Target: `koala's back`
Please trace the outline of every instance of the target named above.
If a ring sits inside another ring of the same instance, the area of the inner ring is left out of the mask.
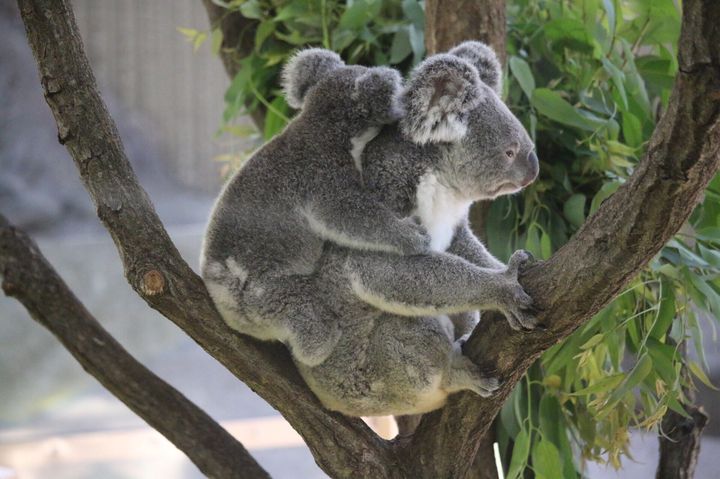
[[[276,138],[251,157],[244,166],[228,183],[218,199],[212,214],[206,235],[203,253],[203,265],[214,263],[225,264],[228,258],[232,258],[247,274],[256,275],[274,271],[285,271],[289,274],[306,274],[312,270],[314,263],[321,254],[322,242],[311,233],[296,210],[302,202],[308,185],[303,180],[300,170],[304,163],[282,138]]]

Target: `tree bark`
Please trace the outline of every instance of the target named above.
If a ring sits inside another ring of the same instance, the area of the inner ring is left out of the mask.
[[[505,44],[506,38],[506,9],[505,0],[426,0],[425,5],[426,26],[425,31],[425,43],[428,54],[446,51],[465,40],[481,40],[494,48],[503,64],[505,64],[506,52]]]
[[[420,477],[465,477],[481,437],[488,428],[515,384],[541,353],[564,338],[611,301],[679,229],[700,199],[704,189],[720,166],[720,50],[716,48],[720,41],[720,3],[713,0],[685,0],[683,4],[683,16],[679,50],[679,71],[668,108],[652,136],[645,156],[630,179],[591,216],[573,238],[547,261],[534,265],[521,279],[524,288],[544,310],[538,319],[549,327],[546,332],[514,333],[503,319],[486,315],[466,345],[466,351],[475,362],[504,379],[504,386],[493,397],[484,399],[465,393],[453,396],[446,407],[424,417],[411,441],[405,443],[406,451],[415,459]],[[443,456],[439,451],[455,451]]]
[[[284,347],[247,338],[229,330],[216,311],[201,280],[179,256],[132,171],[112,122],[99,96],[70,11],[65,0],[18,0],[31,46],[38,64],[45,97],[57,121],[60,141],[66,145],[97,208],[99,216],[111,234],[122,259],[129,284],[152,306],[178,325],[227,368],[280,411],[306,441],[320,466],[332,477],[385,478],[464,478],[475,457],[478,445],[512,388],[530,365],[545,350],[566,337],[610,301],[682,226],[720,165],[720,28],[720,2],[713,0],[685,0],[679,54],[680,70],[668,109],[654,133],[645,156],[630,179],[592,215],[574,237],[548,261],[532,266],[520,280],[543,311],[538,318],[549,327],[546,331],[525,333],[511,331],[504,319],[487,315],[466,344],[466,353],[486,370],[502,377],[504,386],[491,398],[483,399],[469,393],[453,395],[445,408],[424,416],[414,436],[383,442],[359,420],[326,411],[300,378]]]
[[[95,205],[99,216],[118,248],[128,282],[149,305],[173,321],[230,371],[276,408],[304,438],[322,469],[334,477],[393,477],[386,470],[393,463],[391,447],[375,435],[361,420],[326,411],[302,380],[285,348],[278,344],[264,343],[236,333],[227,326],[217,312],[202,281],[183,260],[167,234],[146,193],[138,183],[123,148],[115,126],[98,92],[71,10],[66,0],[17,0],[30,45],[37,62],[45,98],[57,122],[59,141],[66,146]]]
[[[696,397],[694,390],[688,387],[683,389],[688,403],[683,407],[689,418],[669,409],[662,420],[659,436],[659,460],[655,479],[693,479],[701,446],[700,442],[702,433],[708,422],[708,416],[702,408],[694,404]],[[691,384],[690,372],[687,367],[683,367],[680,373],[686,383]],[[687,344],[683,342],[678,346],[678,351],[681,356],[687,356]],[[668,344],[675,345],[671,340]]]
[[[700,450],[700,441],[702,432],[708,421],[708,416],[701,407],[690,405],[684,408],[691,417],[687,418],[674,411],[669,410],[664,417],[661,426],[663,435],[659,437],[660,447],[660,458],[656,475],[656,479],[693,479]]]
[[[249,478],[269,478],[268,474],[260,467],[243,446],[215,421],[176,390],[138,362],[96,321],[47,262],[35,244],[23,233],[15,229],[0,214],[0,275],[4,292],[20,301],[36,321],[53,333],[84,369],[133,411],[185,453],[189,458],[206,476],[216,478],[238,477]]]

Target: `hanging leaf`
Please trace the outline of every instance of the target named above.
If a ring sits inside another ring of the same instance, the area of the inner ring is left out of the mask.
[[[535,89],[535,81],[529,66],[526,61],[516,56],[512,56],[509,60],[509,66],[512,73],[518,82],[527,97],[532,99],[533,92]]]
[[[559,123],[579,128],[588,131],[593,131],[604,124],[600,121],[594,121],[580,114],[577,109],[564,100],[559,93],[546,88],[538,88],[533,91],[532,98],[532,103],[539,113]]]
[[[563,210],[565,216],[572,225],[579,227],[584,223],[585,219],[585,212],[584,214],[586,199],[583,194],[574,194],[564,203]]]
[[[507,479],[516,479],[520,478],[527,465],[527,460],[530,453],[530,444],[531,438],[529,432],[523,428],[515,438],[512,455],[507,475]]]

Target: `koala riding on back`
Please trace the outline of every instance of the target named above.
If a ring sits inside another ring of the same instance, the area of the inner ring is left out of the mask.
[[[384,124],[396,121],[401,113],[396,101],[401,86],[401,76],[394,70],[382,67],[346,66],[337,54],[320,48],[299,51],[287,64],[282,75],[287,102],[301,111],[285,130],[255,153],[226,185],[214,207],[204,241],[201,262],[202,276],[222,316],[232,328],[260,339],[283,341],[291,350],[295,359],[307,365],[319,364],[328,356],[340,336],[336,318],[317,298],[312,278],[326,242],[367,251],[379,251],[395,255],[424,253],[429,249],[429,238],[413,220],[401,218],[363,189],[359,163],[362,149]]]

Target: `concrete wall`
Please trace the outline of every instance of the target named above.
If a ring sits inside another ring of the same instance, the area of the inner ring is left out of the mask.
[[[240,147],[221,143],[212,137],[219,124],[224,106],[223,96],[229,82],[220,60],[210,52],[209,41],[194,53],[192,47],[178,31],[176,27],[186,27],[204,30],[210,25],[200,0],[74,0],[73,4],[78,24],[99,85],[104,92],[110,92],[127,108],[141,115],[146,121],[145,127],[163,150],[163,157],[168,159],[171,170],[183,184],[213,190],[219,185],[219,165],[212,159],[218,155]]]

